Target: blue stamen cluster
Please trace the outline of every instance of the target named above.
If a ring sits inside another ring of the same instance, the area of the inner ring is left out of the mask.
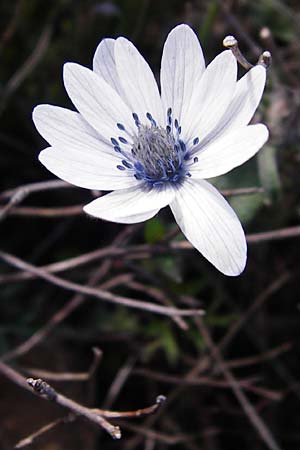
[[[176,117],[173,121],[172,113],[172,109],[168,107],[167,114],[166,128],[158,127],[157,122],[150,112],[146,112],[146,117],[149,122],[149,125],[142,124],[137,114],[133,113],[132,115],[137,131],[133,137],[127,131],[124,125],[120,123],[116,124],[118,129],[126,133],[131,138],[120,136],[111,138],[111,142],[115,151],[123,156],[121,163],[116,167],[121,171],[130,171],[135,178],[145,182],[152,187],[161,186],[165,183],[181,183],[185,177],[190,177],[189,168],[191,164],[198,162],[198,157],[192,157],[193,151],[193,147],[199,143],[199,137],[194,138],[192,147],[188,150],[186,145],[181,138],[181,127]]]

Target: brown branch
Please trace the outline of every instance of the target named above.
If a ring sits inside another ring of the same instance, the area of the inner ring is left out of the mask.
[[[170,243],[162,243],[158,245],[143,245],[129,246],[125,248],[110,246],[92,251],[70,259],[50,264],[41,267],[39,268],[51,273],[55,273],[76,268],[102,258],[124,257],[132,259],[142,257],[144,252],[146,255],[155,253],[160,254],[172,251],[187,250],[194,250],[194,247],[187,241],[174,241]],[[286,239],[300,236],[300,226],[295,226],[266,232],[250,234],[246,236],[249,244],[255,244],[266,241]],[[31,271],[25,271],[21,273],[5,275],[0,276],[0,283],[6,283],[37,278],[39,276]]]
[[[36,442],[41,436],[57,427],[58,425],[62,424],[66,424],[72,422],[74,422],[77,418],[78,417],[74,414],[70,413],[66,417],[58,419],[47,424],[28,436],[19,441],[15,446],[14,449],[17,450],[21,449]]]
[[[70,187],[69,183],[59,180],[49,181],[24,185],[12,190],[5,191],[0,195],[0,199],[9,198],[9,202],[0,210],[0,221],[4,219],[10,212],[14,207],[23,201],[26,197],[32,193],[46,190],[50,190],[65,187]]]
[[[50,218],[65,217],[81,215],[83,214],[83,205],[76,205],[72,206],[69,206],[53,208],[49,207],[13,207],[10,211],[10,216],[26,216],[44,218]],[[0,213],[1,215],[1,210]]]
[[[2,112],[4,107],[6,104],[8,99],[19,87],[28,76],[36,67],[41,60],[45,53],[48,48],[50,41],[52,33],[52,27],[47,24],[37,42],[35,47],[32,52],[19,69],[15,73],[11,78],[6,85],[4,89],[4,94],[2,98],[2,103],[0,112]]]
[[[256,311],[276,292],[284,286],[291,278],[291,273],[283,273],[280,277],[274,280],[255,300],[250,306],[246,312],[236,321],[232,325],[227,332],[223,338],[220,344],[220,348],[223,350],[242,328],[243,326]]]
[[[144,376],[160,382],[171,384],[179,385],[194,386],[208,386],[216,388],[223,389],[231,388],[231,386],[226,379],[215,379],[211,377],[179,377],[147,369],[136,369],[133,371],[133,375]],[[247,391],[252,392],[259,396],[266,398],[269,400],[276,401],[281,400],[283,396],[283,393],[266,388],[257,386],[255,386],[251,383],[256,380],[248,379],[244,379],[242,380],[237,380],[237,382],[241,388]]]
[[[101,427],[111,435],[115,439],[121,439],[121,432],[119,427],[113,425],[104,418],[117,418],[121,417],[134,418],[155,413],[165,401],[165,397],[161,395],[157,397],[155,404],[148,407],[133,411],[128,411],[122,412],[88,408],[70,399],[59,393],[52,387],[44,381],[40,379],[34,379],[30,378],[26,379],[13,369],[0,361],[0,373],[16,384],[25,389],[46,400],[57,404],[69,410],[69,411],[77,416],[81,416],[91,422]]]
[[[129,307],[171,317],[176,315],[181,316],[203,315],[203,310],[197,309],[179,309],[172,307],[167,307],[144,301],[116,295],[108,291],[100,289],[94,289],[88,286],[82,286],[73,282],[63,279],[46,272],[45,271],[30,264],[12,255],[2,251],[0,251],[0,258],[9,264],[22,270],[28,271],[49,282],[66,290],[73,291],[103,300],[111,303]]]
[[[0,199],[10,199],[14,197],[17,203],[18,203],[32,193],[41,192],[55,189],[66,188],[75,188],[75,186],[61,180],[56,179],[52,180],[26,184],[15,188],[4,191],[0,194]]]
[[[241,389],[238,382],[230,370],[227,368],[225,363],[218,348],[214,343],[208,329],[201,318],[195,318],[195,323],[199,330],[199,331],[217,364],[226,379],[231,386],[232,390],[244,411],[249,420],[257,431],[261,438],[270,450],[282,450],[281,448],[274,438],[271,432],[263,420],[258,414],[254,407],[247,398]]]
[[[14,349],[6,353],[2,356],[2,360],[5,361],[22,355],[29,351],[43,340],[47,336],[64,320],[84,302],[86,298],[83,294],[76,294],[70,301],[57,311],[45,325],[34,333],[29,339],[20,344]],[[94,286],[109,272],[111,265],[111,261],[107,260],[102,263],[98,269],[91,274],[88,280],[88,285]],[[139,230],[139,225],[133,225],[122,230],[112,242],[116,245],[120,245],[126,243],[135,231]],[[112,279],[109,279],[110,287],[112,287]],[[113,281],[117,282],[120,280],[115,277]],[[108,282],[105,282],[106,287]]]
[[[28,367],[22,368],[22,371],[35,377],[42,378],[47,380],[56,381],[68,381],[70,382],[87,381],[91,379],[98,367],[102,355],[102,351],[97,348],[93,348],[94,357],[91,366],[87,372],[73,373],[58,373],[50,372],[45,370]]]
[[[237,368],[249,366],[258,364],[277,357],[277,356],[290,350],[293,346],[292,342],[287,342],[277,347],[258,355],[237,359],[231,360],[227,360],[225,363],[228,368]]]

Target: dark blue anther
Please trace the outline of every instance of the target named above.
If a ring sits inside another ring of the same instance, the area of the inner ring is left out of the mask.
[[[191,177],[192,176],[188,171],[186,174],[187,177]]]
[[[152,186],[155,187],[159,187],[163,185],[165,183],[162,181],[156,181],[152,183]]]
[[[187,151],[186,150],[186,146],[185,143],[181,140],[179,140],[179,144],[182,151],[183,152]]]
[[[181,135],[181,129],[182,131],[181,126],[179,126],[177,131],[179,135],[180,133]]]
[[[170,116],[168,116],[168,124],[171,125],[172,121],[172,117]]]
[[[184,160],[186,161],[190,158],[190,154],[187,152],[184,156]]]
[[[180,179],[180,175],[178,174],[176,174],[172,177],[171,182],[175,183]]]
[[[172,108],[168,108],[167,112],[167,116],[171,116],[172,112]]]
[[[117,126],[120,130],[124,131],[125,130],[125,126],[123,124],[119,123],[117,123]]]
[[[133,118],[135,122],[135,124],[138,128],[140,125],[140,121],[138,115],[136,113],[132,113]]]
[[[174,124],[176,129],[178,129],[179,124],[177,119],[175,119]]]
[[[193,145],[197,145],[199,143],[199,139],[197,136],[195,139],[194,137],[193,144]]]
[[[194,161],[193,159],[194,163],[196,163],[198,162],[198,157],[194,157]]]
[[[133,167],[132,164],[125,160],[122,160],[122,163],[126,168],[131,169]]]
[[[121,149],[117,144],[115,147],[114,145],[114,150],[119,153],[121,153]]]
[[[153,118],[151,114],[148,112],[147,111],[146,116],[150,122],[151,122],[152,126],[157,126],[156,122]]]
[[[117,168],[122,171],[126,170],[124,166],[118,165],[117,164]]]
[[[127,144],[129,142],[123,137],[118,137],[119,141],[124,144]]]
[[[142,180],[143,179],[143,175],[141,174],[136,174],[135,172],[134,177],[138,180]]]
[[[119,145],[118,141],[114,138],[111,138],[111,143],[115,146],[119,146]]]
[[[141,172],[144,172],[144,168],[142,164],[140,162],[136,162],[135,161],[134,166],[136,169],[137,170]]]
[[[171,132],[171,128],[168,124],[166,127],[166,130],[169,135]]]

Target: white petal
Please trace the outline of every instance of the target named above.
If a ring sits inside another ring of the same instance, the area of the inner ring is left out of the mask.
[[[77,186],[89,189],[105,190],[122,189],[141,184],[126,170],[120,171],[107,155],[99,153],[99,155],[93,154],[86,155],[84,151],[81,152],[70,148],[64,148],[48,147],[39,154],[39,159],[46,168],[61,179]]]
[[[95,52],[93,60],[93,71],[97,74],[101,76],[108,84],[116,90],[121,97],[123,96],[122,89],[116,67],[114,53],[115,39],[103,39],[98,46]]]
[[[116,39],[115,48],[115,57],[116,65],[120,80],[127,103],[131,106],[131,111],[137,113],[142,123],[150,124],[146,117],[146,113],[149,112],[158,124],[162,124],[163,117],[162,112],[162,105],[157,84],[153,74],[149,66],[132,43],[123,37]]]
[[[64,83],[68,94],[73,103],[88,123],[102,136],[109,141],[111,137],[119,136],[120,131],[117,126],[117,122],[123,124],[129,132],[133,132],[134,123],[130,111],[121,98],[112,87],[99,76],[92,71],[80,65],[73,63],[66,63],[64,66]]]
[[[147,189],[149,188],[139,186],[120,191],[116,191],[95,200],[84,207],[84,211],[91,215],[105,220],[123,223],[134,223],[143,221],[153,216],[162,208],[166,206],[174,199],[175,193],[173,189],[169,187]]]
[[[228,107],[233,96],[236,87],[237,67],[236,60],[231,51],[227,50],[220,54],[209,64],[204,73],[192,98],[191,104],[187,114],[182,118],[182,134],[186,140],[191,140],[197,137],[202,140],[214,129]]]
[[[38,105],[33,112],[33,120],[38,131],[49,144],[56,147],[76,150],[81,151],[85,151],[87,158],[91,153],[97,155],[104,153],[111,155],[112,162],[118,164],[120,157],[113,149],[113,145],[102,138],[82,117],[79,113],[63,108],[52,105]]]
[[[221,135],[229,132],[236,128],[247,125],[252,118],[259,104],[264,90],[266,79],[266,69],[261,65],[257,65],[250,70],[237,82],[234,95],[227,109],[214,130],[204,139],[202,141],[202,145],[203,145]]]
[[[267,140],[269,135],[267,127],[261,123],[240,128],[222,136],[206,146],[197,153],[198,162],[194,163],[190,168],[190,172],[193,178],[208,178],[218,176],[226,173],[242,164],[255,155]]]
[[[186,180],[178,190],[175,200],[170,205],[176,220],[183,233],[193,246],[219,270],[226,275],[233,276],[239,275],[244,269],[246,263],[247,249],[245,237],[242,227],[238,219],[233,210],[217,190],[210,184],[202,180]]]
[[[161,67],[161,82],[162,100],[165,114],[169,107],[172,107],[173,118],[177,118],[181,124],[181,113],[183,108],[187,109],[187,107],[190,103],[195,87],[199,82],[202,75],[205,69],[205,63],[201,47],[198,38],[189,26],[185,25],[179,25],[171,31],[166,40],[163,51]]]

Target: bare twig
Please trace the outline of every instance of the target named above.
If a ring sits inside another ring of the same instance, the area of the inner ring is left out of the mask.
[[[101,427],[111,435],[115,439],[121,439],[121,432],[119,427],[111,424],[107,421],[105,417],[110,418],[116,418],[125,417],[129,418],[138,417],[155,413],[165,401],[165,397],[161,395],[157,397],[155,404],[148,407],[133,411],[119,412],[88,408],[70,399],[59,393],[51,386],[41,379],[34,379],[30,378],[26,379],[13,369],[0,361],[0,372],[11,381],[28,391],[32,392],[42,398],[57,404],[67,409],[76,416],[80,416]]]
[[[210,377],[179,377],[147,369],[135,369],[132,374],[146,377],[160,382],[178,385],[193,386],[208,386],[221,389],[231,388],[231,386],[226,379],[217,379]],[[266,388],[258,386],[254,386],[252,383],[256,380],[248,379],[244,379],[240,380],[237,380],[237,382],[241,388],[247,391],[255,393],[256,395],[269,399],[267,400],[277,401],[282,399],[283,395],[281,392],[276,391]]]
[[[280,277],[275,279],[251,304],[247,311],[236,321],[232,325],[227,332],[223,338],[220,344],[220,348],[223,349],[228,345],[238,332],[254,313],[256,311],[276,292],[284,286],[291,278],[291,273],[283,273]]]
[[[17,207],[19,208],[13,207],[10,211],[10,216],[25,216],[45,218],[53,218],[75,216],[84,214],[82,209],[83,205],[75,205],[73,206],[69,206],[53,208],[49,207]],[[1,210],[0,213],[1,215]]]
[[[208,330],[201,318],[195,318],[195,322],[212,355],[224,376],[230,385],[236,397],[249,420],[257,431],[261,438],[270,450],[282,450],[278,443],[276,441],[271,432],[263,420],[258,414],[254,407],[247,398],[241,389],[238,382],[224,362],[218,347],[214,343]]]
[[[17,450],[21,449],[36,442],[41,436],[57,427],[58,425],[62,424],[66,424],[74,421],[78,418],[75,414],[71,413],[66,416],[66,417],[58,419],[49,423],[33,433],[19,441],[15,446],[14,449]]]
[[[160,254],[171,251],[188,250],[192,250],[195,248],[187,241],[174,241],[170,243],[161,243],[158,245],[141,245],[129,246],[125,248],[110,246],[98,249],[88,253],[59,262],[50,264],[41,267],[39,268],[51,273],[56,273],[76,268],[102,258],[125,257],[129,259],[140,258],[145,254],[151,254],[155,253]],[[249,234],[246,236],[249,244],[257,244],[265,241],[286,239],[300,236],[300,226],[295,226],[266,232]],[[0,283],[6,283],[36,278],[38,275],[31,271],[23,269],[23,273],[4,275],[0,276]]]
[[[26,270],[51,283],[64,289],[77,292],[94,297],[112,303],[130,307],[154,313],[171,317],[172,316],[184,316],[203,315],[203,310],[197,309],[179,309],[172,307],[167,307],[144,301],[132,299],[127,297],[120,296],[104,290],[91,288],[87,286],[82,286],[73,282],[60,278],[44,271],[14,256],[0,250],[0,258],[9,264],[22,270]]]
[[[30,367],[22,368],[22,372],[23,371],[31,375],[36,377],[54,381],[67,381],[71,382],[86,381],[90,380],[93,375],[98,367],[102,354],[101,350],[97,348],[93,348],[94,357],[91,366],[87,372],[75,373],[56,373]]]
[[[8,99],[19,87],[22,83],[27,77],[35,68],[38,64],[44,55],[49,45],[53,27],[46,25],[31,55],[27,58],[23,64],[16,72],[11,78],[6,85],[4,91],[2,98],[2,104],[0,109],[0,113],[2,112],[5,105]]]
[[[29,339],[19,345],[14,349],[6,353],[2,356],[2,360],[5,361],[22,355],[29,351],[43,340],[47,336],[64,320],[85,301],[86,297],[82,294],[76,294],[69,302],[57,311],[45,325],[34,333]],[[91,274],[88,280],[88,284],[91,286],[95,286],[108,272],[111,266],[111,261],[107,260],[101,264],[99,268]],[[116,236],[113,242],[116,245],[120,245],[126,243],[133,234],[133,233],[139,229],[139,225],[134,225],[123,230]],[[110,287],[112,287],[112,279],[110,279]],[[114,281],[118,283],[118,281],[115,276]],[[108,282],[105,282],[106,287]]]

